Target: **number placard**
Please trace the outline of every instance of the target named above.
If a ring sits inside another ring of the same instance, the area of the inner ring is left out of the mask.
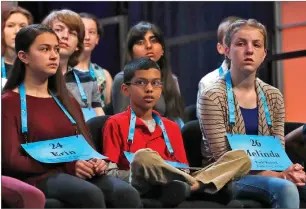
[[[246,151],[252,162],[252,166],[251,170],[267,170],[282,171],[286,169],[293,164],[287,155],[281,143],[279,138],[271,136],[246,135],[233,134],[226,134],[230,145],[233,150],[242,150]]]
[[[57,163],[70,162],[76,160],[87,160],[93,158],[107,159],[108,158],[100,154],[91,147],[82,135],[73,136],[61,138],[30,143],[25,144],[21,144],[24,150],[32,157],[36,160],[43,163]]]

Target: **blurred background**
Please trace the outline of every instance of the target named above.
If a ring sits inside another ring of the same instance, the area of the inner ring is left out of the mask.
[[[145,20],[157,24],[163,31],[167,40],[167,44],[171,69],[178,78],[181,91],[186,106],[195,104],[199,81],[205,75],[218,67],[222,62],[224,58],[217,53],[216,46],[217,42],[216,31],[219,23],[227,16],[237,16],[243,18],[254,18],[261,22],[267,27],[269,38],[268,55],[258,75],[262,80],[280,89],[285,98],[286,114],[286,121],[306,122],[306,6],[306,2],[170,2],[70,2],[59,1],[53,2],[25,2],[1,2],[2,10],[13,5],[18,5],[27,9],[33,14],[35,23],[40,23],[49,12],[56,9],[70,9],[76,12],[87,12],[96,15],[104,26],[104,35],[93,53],[92,60],[109,71],[113,77],[123,69],[125,40],[129,28],[140,21]]]

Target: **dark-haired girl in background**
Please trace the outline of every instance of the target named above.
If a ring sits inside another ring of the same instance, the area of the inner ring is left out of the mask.
[[[79,62],[75,69],[82,71],[89,72],[93,78],[97,81],[99,89],[101,95],[102,107],[110,102],[111,98],[111,88],[113,80],[109,72],[105,69],[96,64],[91,62],[91,56],[93,51],[98,44],[100,39],[103,34],[103,28],[94,15],[86,13],[79,13],[80,17],[81,17],[85,27],[84,49],[79,58]]]
[[[142,21],[132,27],[128,32],[126,44],[126,63],[134,58],[143,57],[150,57],[153,61],[157,62],[161,69],[163,86],[163,92],[157,104],[154,109],[164,116],[178,123],[181,128],[184,125],[182,120],[184,112],[184,105],[180,93],[178,81],[177,77],[172,73],[168,65],[166,50],[165,41],[162,31],[155,25],[151,23]],[[123,72],[120,72],[115,76],[112,91],[112,103],[114,111],[114,114],[124,111],[129,104],[129,99],[125,97],[121,92],[121,86],[123,83]]]

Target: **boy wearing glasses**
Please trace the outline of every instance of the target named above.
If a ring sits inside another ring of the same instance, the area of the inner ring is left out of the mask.
[[[244,175],[249,171],[251,163],[245,152],[241,150],[232,151],[225,154],[223,158],[210,168],[204,168],[189,176],[188,163],[179,126],[175,123],[163,117],[153,109],[159,98],[162,92],[161,72],[159,66],[149,58],[136,58],[127,64],[124,69],[124,82],[121,88],[124,95],[129,97],[131,105],[123,112],[110,117],[105,124],[103,132],[103,154],[108,157],[109,163],[105,174],[114,176],[129,182],[139,191],[142,196],[149,197],[155,197],[163,203],[163,207],[172,207],[177,205],[188,197],[191,192],[198,191],[211,193],[215,193],[221,189],[225,184],[233,178]]]
[[[133,168],[133,162],[131,168],[125,152],[133,154],[140,150],[146,148],[146,154],[150,156],[145,159],[150,161],[151,156],[159,161],[168,160],[188,164],[180,131],[180,129],[177,124],[163,117],[157,112],[153,110],[162,92],[161,72],[159,66],[149,58],[136,58],[127,64],[124,69],[124,82],[121,87],[122,93],[130,98],[130,105],[125,112],[120,113],[110,117],[105,124],[103,132],[103,154],[109,157],[110,162],[106,171],[107,175],[112,175],[129,182],[131,177],[131,184],[143,195],[150,193],[152,189],[156,191],[158,185],[162,185],[160,191],[161,196],[157,197],[165,206],[174,206],[185,200],[190,191],[190,185],[181,181],[171,181],[165,182],[166,178],[160,175],[162,171],[152,171],[152,174],[147,174],[141,178],[136,177],[139,173],[139,166],[135,166],[135,174]],[[166,132],[174,153],[170,154],[165,143],[162,129],[157,122],[155,117],[159,118],[162,122]],[[149,176],[156,172],[155,178],[148,180],[145,178]],[[133,180],[137,178],[137,184]],[[163,179],[164,183],[159,180]],[[179,178],[172,178],[174,180]],[[182,171],[175,169],[183,173]]]

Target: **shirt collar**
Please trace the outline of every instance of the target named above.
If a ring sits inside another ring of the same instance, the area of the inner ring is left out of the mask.
[[[221,65],[222,68],[224,72],[228,71],[228,65],[226,61],[227,60],[224,60]]]
[[[127,108],[126,112],[128,116],[129,122],[131,118],[131,108],[130,104]],[[144,125],[146,126],[144,122],[141,120],[139,119],[141,118],[136,117],[136,125]],[[160,118],[162,117],[157,111],[153,110],[152,113],[154,113]]]

